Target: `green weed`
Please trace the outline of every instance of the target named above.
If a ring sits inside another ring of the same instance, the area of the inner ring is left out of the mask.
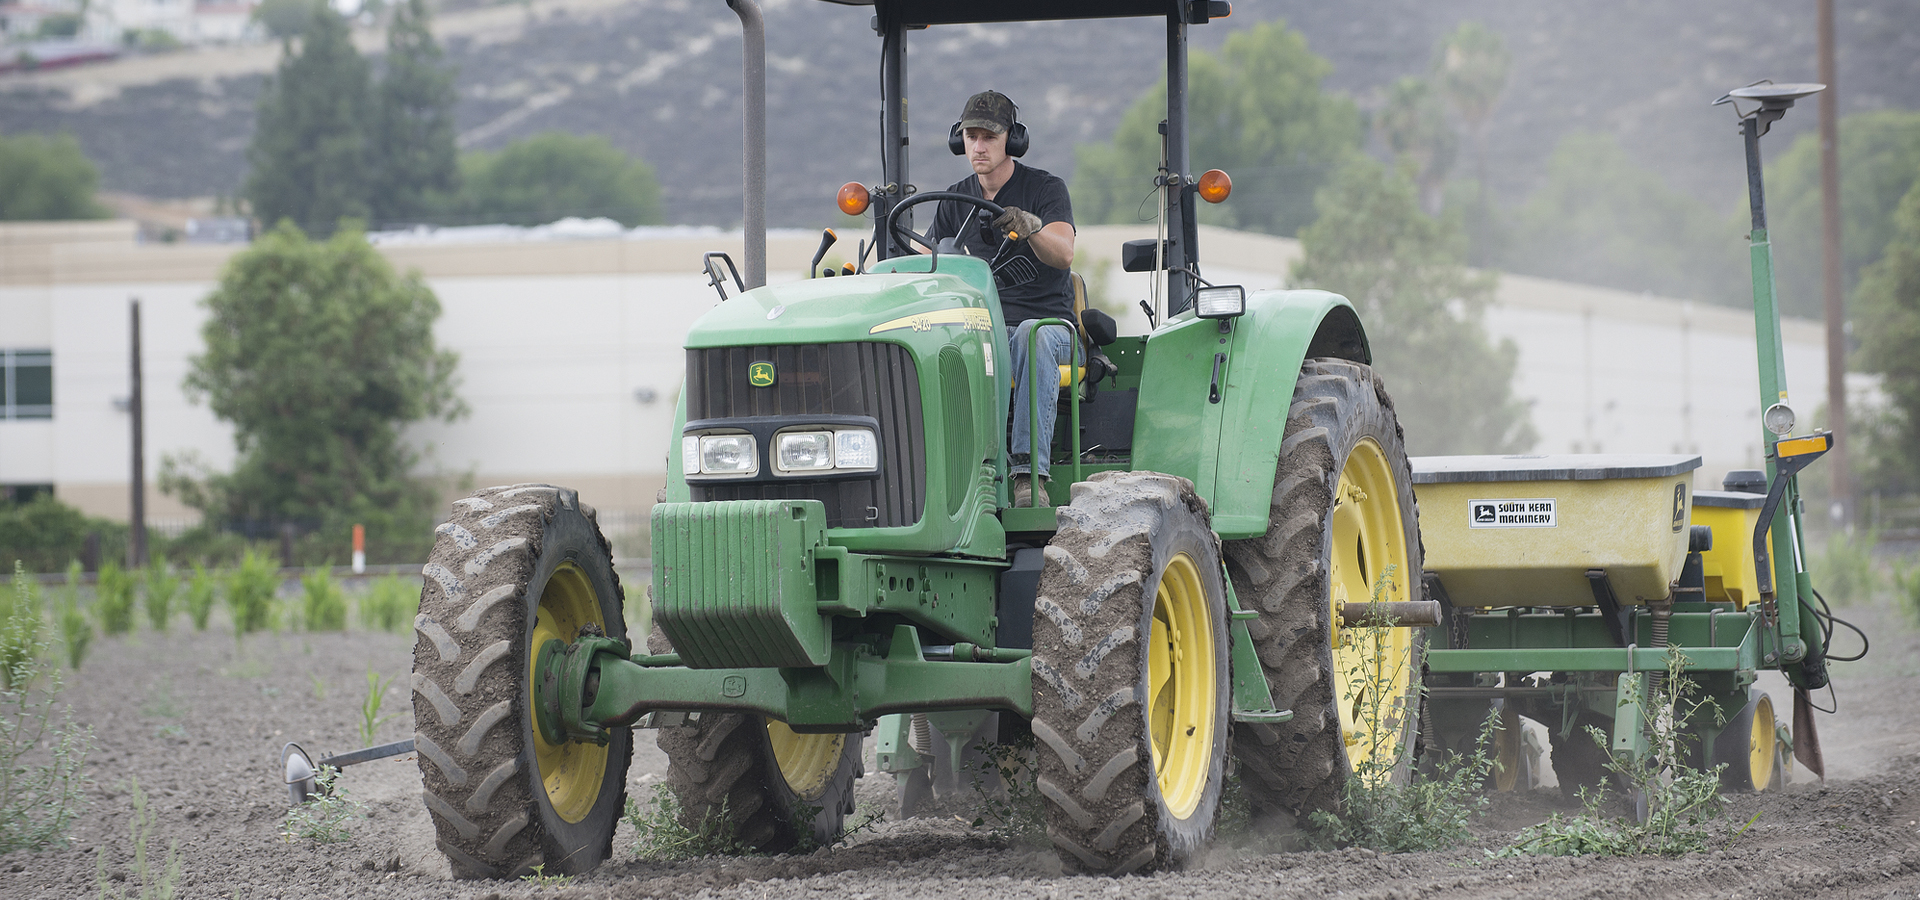
[[[216,599],[216,578],[197,560],[192,567],[192,574],[187,583],[185,598],[185,606],[190,619],[196,631],[205,631]]]
[[[359,610],[362,624],[371,629],[399,633],[411,626],[418,609],[420,588],[412,582],[395,575],[387,575],[373,581],[367,593],[359,600]]]
[[[531,873],[520,877],[522,881],[539,887],[554,887],[561,886],[571,883],[575,877],[571,875],[557,874],[549,875],[545,873],[545,866],[542,862],[531,867]]]
[[[277,569],[271,559],[248,550],[237,568],[226,575],[225,593],[233,616],[236,637],[277,626],[277,607],[276,594],[280,582]]]
[[[142,900],[173,900],[183,871],[176,840],[171,843],[160,873],[156,875],[151,871],[148,850],[156,818],[148,809],[147,798],[134,777],[131,783],[132,804],[134,811],[130,826],[134,844],[133,870],[128,877],[128,881],[137,881],[139,889],[137,894],[124,893],[109,877],[106,870],[104,847],[96,851],[96,883],[101,900],[127,898]]]
[[[150,622],[155,630],[163,634],[168,631],[174,607],[173,602],[181,587],[181,580],[169,565],[157,556],[149,564],[145,571],[145,608]]]
[[[380,725],[397,717],[398,713],[381,716],[380,712],[388,686],[392,679],[382,679],[370,667],[367,673],[368,690],[362,705],[361,735],[365,746],[370,746],[374,744],[375,733]]]
[[[286,841],[305,839],[323,843],[338,843],[351,839],[350,824],[363,813],[363,805],[350,797],[338,781],[339,769],[323,764],[315,776],[317,790],[308,802],[294,806],[283,817],[280,835]]]
[[[1646,820],[1606,816],[1607,790],[1582,790],[1583,812],[1567,818],[1555,812],[1547,822],[1524,829],[1512,844],[1493,856],[1543,855],[1674,856],[1711,849],[1726,815],[1720,793],[1720,766],[1703,771],[1686,765],[1688,736],[1679,725],[1703,715],[1708,702],[1694,699],[1696,688],[1684,674],[1686,657],[1679,647],[1668,649],[1667,673],[1649,710],[1641,712],[1650,736],[1647,755],[1635,757],[1608,752],[1606,736],[1596,728],[1588,728],[1589,735],[1609,757],[1606,767],[1630,798],[1645,798]],[[1639,681],[1643,673],[1627,673],[1620,677]]]
[[[303,595],[303,624],[307,631],[345,631],[347,618],[347,605],[345,595],[340,586],[332,580],[329,568],[322,566],[302,577]]]
[[[95,633],[94,624],[80,604],[79,585],[83,575],[81,563],[75,560],[68,566],[66,583],[63,589],[59,606],[58,619],[67,656],[70,667],[76,670],[81,667]]]
[[[64,845],[70,825],[84,805],[84,761],[90,745],[90,731],[73,723],[70,709],[56,706],[62,685],[57,667],[44,662],[49,646],[41,631],[41,621],[21,564],[16,562],[13,595],[7,602],[7,616],[0,623],[0,647],[6,648],[0,694],[0,856],[19,849],[35,850]]]
[[[102,565],[97,574],[94,609],[102,632],[110,636],[129,633],[134,625],[136,587],[133,575],[120,568],[114,561],[108,561]]]
[[[1044,807],[1033,773],[1035,741],[1031,734],[1024,734],[1010,743],[988,743],[981,745],[981,757],[970,773],[971,784],[979,805],[971,826],[988,828],[994,837],[1011,845],[1035,848],[1048,844]]]
[[[1398,684],[1408,678],[1422,692],[1419,673],[1406,671],[1404,659],[1389,659],[1388,640],[1395,628],[1382,612],[1341,629],[1353,646],[1373,647],[1373,654],[1356,662],[1344,675],[1350,696],[1357,698],[1355,716],[1365,727],[1367,745],[1349,749],[1357,761],[1344,786],[1340,813],[1315,810],[1308,818],[1308,841],[1321,846],[1357,846],[1388,853],[1441,849],[1461,844],[1471,838],[1469,826],[1488,804],[1482,787],[1493,765],[1488,753],[1496,720],[1490,716],[1472,753],[1452,755],[1434,774],[1415,771],[1404,781],[1395,777],[1396,769],[1412,770],[1413,741],[1402,739],[1406,717],[1417,714],[1406,708]],[[1374,584],[1371,603],[1378,605],[1392,584],[1396,569],[1389,565]]]
[[[1841,605],[1869,601],[1880,588],[1882,579],[1874,564],[1873,552],[1878,542],[1877,532],[1867,531],[1852,535],[1836,533],[1829,537],[1824,548],[1814,559],[1810,569],[1814,581],[1833,602]]]
[[[656,785],[644,804],[630,796],[626,801],[625,818],[636,831],[635,854],[643,858],[664,861],[678,861],[713,856],[731,856],[751,853],[752,849],[740,841],[724,801],[693,829],[682,823],[682,809],[675,794],[664,785]]]

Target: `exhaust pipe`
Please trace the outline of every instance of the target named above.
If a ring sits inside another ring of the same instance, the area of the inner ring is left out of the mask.
[[[750,290],[766,284],[766,233],[765,210],[766,180],[766,67],[764,18],[755,0],[726,0],[740,18],[743,30],[744,70],[744,139],[743,154],[745,287]]]

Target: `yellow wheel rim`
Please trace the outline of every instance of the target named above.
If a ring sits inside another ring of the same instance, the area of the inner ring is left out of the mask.
[[[608,768],[609,748],[576,740],[550,745],[535,726],[532,731],[540,777],[551,806],[562,819],[573,824],[585,819],[599,797]],[[551,639],[569,643],[576,641],[583,626],[590,624],[606,629],[598,601],[587,573],[572,561],[562,563],[550,577],[538,603],[528,659],[528,709],[533,708],[538,650]]]
[[[1755,791],[1766,791],[1771,785],[1774,758],[1777,751],[1776,724],[1770,698],[1761,695],[1756,705],[1750,728],[1750,745],[1748,762],[1751,782]]]
[[[768,737],[781,776],[795,795],[804,800],[814,800],[823,795],[830,779],[837,769],[845,745],[845,734],[798,734],[784,723],[770,720],[767,724]]]
[[[1362,440],[1350,453],[1339,480],[1332,513],[1329,612],[1338,710],[1349,761],[1354,770],[1378,779],[1389,775],[1400,753],[1412,673],[1413,629],[1398,627],[1370,628],[1341,627],[1342,604],[1370,602],[1378,582],[1380,602],[1407,600],[1407,585],[1420,574],[1411,572],[1395,478],[1383,449],[1370,438]]]
[[[1175,818],[1186,819],[1196,810],[1206,789],[1213,758],[1216,694],[1212,615],[1198,566],[1192,557],[1184,553],[1175,556],[1165,568],[1155,595],[1148,652],[1148,723],[1154,768],[1161,797]]]
[[[1503,709],[1494,733],[1496,769],[1493,780],[1495,790],[1503,792],[1514,790],[1518,782],[1522,737],[1520,717],[1510,709]]]

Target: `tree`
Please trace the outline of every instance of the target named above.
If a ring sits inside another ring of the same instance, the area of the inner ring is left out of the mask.
[[[185,386],[191,397],[206,400],[217,417],[233,424],[238,457],[233,472],[194,480],[176,460],[169,460],[163,486],[217,522],[318,527],[340,540],[353,522],[365,523],[373,541],[417,543],[428,536],[434,492],[408,476],[418,457],[401,439],[401,426],[424,419],[452,420],[465,412],[454,392],[456,354],[436,348],[431,327],[441,311],[436,298],[416,273],[400,277],[356,230],[343,229],[324,242],[312,241],[294,225],[284,221],[230,261],[217,288],[204,302],[210,316],[202,332],[206,350],[191,359]]]
[[[1883,388],[1891,404],[1881,428],[1871,428],[1862,467],[1864,484],[1902,494],[1920,491],[1920,353],[1915,352],[1920,346],[1920,182],[1909,188],[1890,218],[1891,234],[1882,256],[1864,270],[1854,301],[1863,326],[1859,362],[1883,376]]]
[[[1848,115],[1839,121],[1839,158],[1843,286],[1850,294],[1858,289],[1864,268],[1879,258],[1893,234],[1895,208],[1920,177],[1920,112],[1890,110]],[[1819,135],[1811,131],[1800,136],[1766,172],[1770,234],[1776,258],[1777,289],[1783,313],[1820,318],[1824,307]]]
[[[60,220],[105,218],[109,213],[93,199],[98,177],[96,169],[84,154],[76,140],[70,135],[49,136],[26,134],[13,137],[0,137],[0,220]]]
[[[373,195],[374,212],[381,223],[417,219],[428,213],[432,195],[449,193],[457,188],[459,176],[453,117],[455,99],[454,74],[429,29],[429,14],[425,0],[400,0],[388,27],[386,64],[377,92],[378,118],[372,136],[378,186]]]
[[[606,138],[552,132],[514,142],[498,152],[470,152],[461,161],[462,190],[457,211],[464,220],[535,226],[569,216],[613,218],[626,226],[664,223],[659,187],[651,167],[617,149]]]
[[[1466,239],[1457,220],[1433,218],[1420,211],[1415,185],[1406,173],[1387,169],[1370,159],[1355,159],[1314,199],[1321,216],[1300,234],[1304,257],[1294,265],[1290,278],[1295,286],[1321,288],[1348,296],[1365,324],[1375,367],[1393,395],[1410,454],[1509,453],[1527,450],[1537,438],[1525,404],[1512,395],[1519,348],[1510,340],[1490,341],[1481,320],[1496,284],[1492,273],[1473,273],[1464,266]]]
[[[1321,93],[1320,86],[1332,65],[1309,50],[1303,36],[1277,20],[1229,36],[1219,55],[1193,52],[1189,66],[1189,148],[1194,172],[1221,167],[1235,179],[1234,199],[1202,211],[1202,221],[1289,236],[1313,219],[1313,194],[1359,146],[1362,125],[1355,105],[1347,98]],[[1079,147],[1073,189],[1076,219],[1086,224],[1135,222],[1153,218],[1152,183],[1162,160],[1159,126],[1166,113],[1165,79],[1128,109],[1110,144]]]
[[[1437,92],[1428,80],[1403,76],[1390,86],[1386,102],[1374,122],[1383,141],[1396,157],[1412,164],[1423,210],[1430,214],[1438,214],[1441,208],[1446,178],[1452,169],[1458,149],[1458,140]]]
[[[371,212],[372,179],[366,126],[373,108],[368,65],[353,46],[347,24],[325,3],[315,5],[300,36],[298,51],[287,41],[284,59],[260,100],[253,139],[247,155],[252,168],[245,189],[256,216],[269,226],[285,218],[317,235],[329,235],[343,218],[365,219]]]
[[[1565,136],[1548,160],[1546,181],[1512,216],[1512,228],[1501,261],[1507,271],[1733,305],[1748,303],[1744,245],[1737,229],[1700,202],[1669,188],[1658,175],[1635,165],[1611,135],[1577,132]]]
[[[270,37],[285,41],[299,35],[313,15],[316,7],[325,5],[315,0],[262,0],[251,13],[251,18],[263,28]]]
[[[1441,41],[1436,53],[1434,76],[1439,92],[1456,108],[1467,127],[1473,146],[1476,186],[1475,207],[1468,216],[1474,253],[1482,261],[1489,257],[1488,247],[1492,239],[1491,207],[1486,192],[1487,176],[1486,167],[1485,126],[1506,85],[1511,59],[1502,37],[1480,22],[1465,22]]]

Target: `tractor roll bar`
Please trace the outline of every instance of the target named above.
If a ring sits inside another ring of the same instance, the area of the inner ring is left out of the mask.
[[[764,286],[766,282],[766,230],[765,207],[766,183],[766,61],[764,19],[756,0],[727,0],[728,6],[734,10],[742,22],[744,70],[743,160],[744,208],[743,212],[745,283],[747,290]]]

